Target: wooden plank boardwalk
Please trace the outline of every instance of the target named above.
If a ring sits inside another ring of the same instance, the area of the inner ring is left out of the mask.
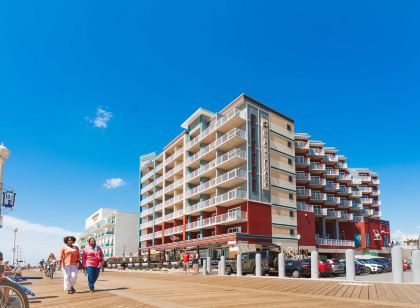
[[[77,293],[73,295],[63,294],[60,272],[57,278],[53,280],[46,278],[40,281],[34,281],[30,288],[37,292],[38,297],[31,300],[31,307],[83,307],[88,302],[88,307],[230,307],[255,307],[259,305],[266,307],[318,307],[322,306],[355,307],[420,307],[420,285],[406,284],[376,283],[369,283],[323,280],[297,279],[279,279],[274,277],[194,276],[182,274],[169,274],[134,272],[106,272],[101,275],[97,284],[98,292],[89,295],[86,279],[83,275],[79,275],[77,286]],[[40,274],[33,272],[29,274],[35,275]]]

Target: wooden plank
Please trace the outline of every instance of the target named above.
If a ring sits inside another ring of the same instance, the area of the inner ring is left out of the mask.
[[[350,297],[353,298],[358,298],[356,299],[360,298],[360,294],[363,287],[364,286],[358,285],[356,285],[354,291],[351,295]]]
[[[347,290],[350,286],[351,285],[340,285],[341,287],[338,291],[334,296],[340,297],[344,296],[343,295]]]
[[[368,293],[369,295],[369,300],[378,300],[377,289],[376,291],[376,286],[377,285],[373,284],[368,287],[369,291]]]
[[[326,287],[331,282],[324,281],[326,282],[317,283],[313,283],[311,287],[309,287],[301,293],[306,294],[313,294],[317,291]]]
[[[356,285],[347,285],[350,287],[343,293],[342,297],[346,298],[350,298],[358,286]]]
[[[330,290],[336,286],[338,284],[335,282],[329,282],[329,283],[324,286],[325,287],[320,288],[314,292],[312,293],[315,295],[323,294],[326,295],[329,291]]]

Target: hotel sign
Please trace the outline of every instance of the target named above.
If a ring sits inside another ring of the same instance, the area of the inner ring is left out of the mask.
[[[262,156],[261,163],[262,185],[262,189],[265,190],[269,190],[270,188],[269,162],[269,126],[268,119],[262,116],[261,117],[261,148]]]

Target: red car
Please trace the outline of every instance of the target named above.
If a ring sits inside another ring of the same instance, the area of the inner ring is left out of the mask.
[[[318,265],[320,276],[324,276],[324,277],[328,276],[333,275],[333,269],[331,264],[326,260],[318,260]]]
[[[411,269],[411,268],[410,264],[406,261],[404,261],[403,264],[403,270],[406,271]]]

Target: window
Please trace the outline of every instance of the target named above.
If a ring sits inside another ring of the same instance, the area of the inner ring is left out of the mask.
[[[290,236],[294,236],[295,234],[295,230],[294,229],[290,229]]]
[[[293,200],[294,198],[293,199],[293,194],[290,193],[289,196],[289,200]]]
[[[288,177],[289,182],[293,183],[291,182],[293,182],[293,178],[290,174]]]
[[[287,124],[287,130],[290,131],[291,131],[291,125],[289,124]]]
[[[289,148],[292,148],[292,142],[291,141],[287,141],[289,142],[287,143]]]
[[[290,165],[294,164],[293,163],[291,158],[288,158],[288,164]]]
[[[293,218],[294,216],[294,212],[293,211],[289,211],[289,217]]]
[[[367,234],[365,235],[366,243],[366,247],[370,247],[370,238],[369,234]]]
[[[241,226],[237,227],[228,228],[228,233],[232,233],[241,232]]]

